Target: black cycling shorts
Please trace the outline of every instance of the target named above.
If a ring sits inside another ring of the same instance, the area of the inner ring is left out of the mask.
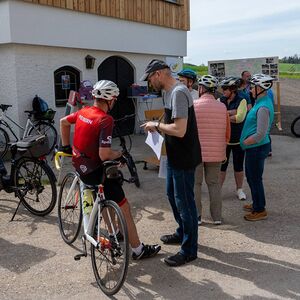
[[[121,185],[118,179],[105,179],[104,186],[104,190],[105,198],[108,200],[112,200],[116,202],[120,206],[125,203],[126,199],[125,194]],[[103,174],[103,168],[101,167],[90,173],[84,176],[80,176],[80,178],[85,184],[90,185],[97,186],[101,183]]]
[[[226,150],[226,162],[221,165],[221,171],[225,172],[227,169],[230,157],[230,154],[232,150],[233,156],[233,163],[234,171],[237,172],[242,172],[243,170],[245,151],[241,148],[239,144],[237,145],[227,145]]]

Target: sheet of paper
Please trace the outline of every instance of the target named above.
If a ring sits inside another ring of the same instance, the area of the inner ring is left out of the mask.
[[[166,178],[167,170],[167,156],[165,155],[161,155],[160,161],[159,172],[158,177],[161,178]]]
[[[159,160],[161,155],[161,150],[164,139],[157,131],[153,132],[148,131],[148,134],[145,143],[149,145],[152,148],[156,155]]]

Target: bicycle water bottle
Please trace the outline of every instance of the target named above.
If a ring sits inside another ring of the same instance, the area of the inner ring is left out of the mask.
[[[93,206],[93,191],[90,189],[84,189],[83,192],[83,210],[84,214],[89,215],[91,213]]]

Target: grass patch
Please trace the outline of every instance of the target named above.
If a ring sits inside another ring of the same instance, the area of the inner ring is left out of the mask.
[[[279,78],[299,79],[300,79],[300,64],[293,64],[279,63]],[[198,66],[191,64],[186,63],[186,64],[183,65],[183,68],[188,68],[194,70],[197,74],[198,76],[202,76],[208,74],[208,66],[206,66],[202,65]]]
[[[300,73],[300,64],[291,64],[283,63],[279,63],[279,72],[282,73]]]
[[[201,65],[199,66],[194,65],[190,64],[184,64],[183,67],[184,69],[187,68],[191,69],[196,72],[198,76],[202,76],[208,74],[208,66]]]

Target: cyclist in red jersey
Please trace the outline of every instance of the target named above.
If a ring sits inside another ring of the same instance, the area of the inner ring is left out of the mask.
[[[95,185],[100,184],[103,170],[102,162],[108,160],[117,160],[122,158],[122,151],[111,150],[112,134],[114,122],[112,117],[106,113],[112,109],[119,93],[119,89],[114,82],[106,80],[101,80],[94,85],[92,93],[95,105],[86,107],[65,117],[60,120],[60,125],[62,144],[62,151],[67,152],[72,151],[70,144],[70,135],[71,125],[75,123],[75,128],[73,144],[73,164],[80,175],[81,180],[86,184]],[[132,258],[136,260],[151,257],[157,254],[161,248],[159,245],[148,245],[141,243],[132,216],[130,207],[121,185],[117,179],[106,179],[104,183],[104,191],[106,199],[112,199],[120,206],[126,221],[128,229],[129,241],[132,248]]]

